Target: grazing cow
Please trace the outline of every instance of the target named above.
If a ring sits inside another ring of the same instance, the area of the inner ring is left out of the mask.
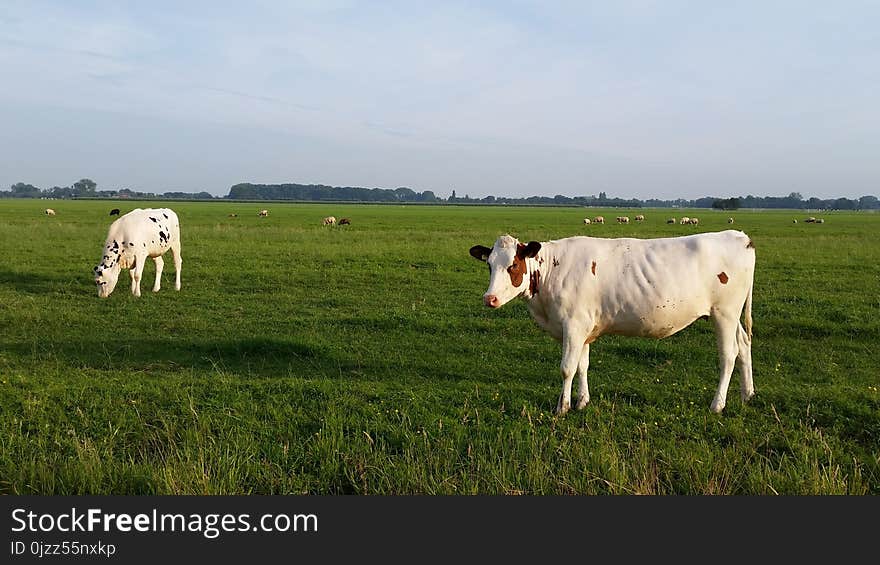
[[[227,217],[232,218],[236,218],[238,217],[237,213],[231,213],[227,215],[229,216]]]
[[[350,219],[348,218],[342,218],[338,221],[338,225],[350,225],[351,223]]]
[[[640,214],[635,216],[634,219],[637,222],[641,222],[645,220],[645,216]]]
[[[332,225],[336,224],[336,218],[333,216],[327,216],[329,217],[324,217],[322,220],[322,225],[326,226],[327,225]]]
[[[797,219],[793,219],[792,222],[792,223],[796,224],[798,223]]]
[[[583,221],[583,223],[587,225],[591,224],[591,220],[588,218],[584,218]]]
[[[809,217],[804,220],[805,223],[814,223],[816,222],[816,218],[814,217]]]
[[[629,223],[630,219],[628,216],[620,216],[616,218],[616,219],[618,223],[627,224]]]
[[[263,209],[258,212],[258,216],[261,217],[267,217],[268,215],[268,211],[267,209]]]
[[[596,216],[593,221],[598,224],[603,224],[605,223],[605,219],[604,216]]]
[[[691,217],[693,218],[690,218],[689,223],[692,225],[698,225],[699,223],[699,219],[695,217]]]
[[[685,216],[681,218],[679,224],[681,225],[690,223],[690,218]]]
[[[153,259],[156,267],[156,276],[152,292],[159,291],[164,263],[162,255],[171,249],[175,266],[175,289],[179,291],[181,287],[181,247],[179,222],[177,214],[169,208],[143,209],[138,208],[131,211],[115,220],[110,226],[103,250],[102,260],[94,269],[95,280],[99,297],[106,298],[112,293],[118,281],[120,270],[125,268],[130,270],[131,282],[131,291],[134,296],[141,296],[140,283],[145,264],[148,257]]]
[[[734,222],[734,218],[730,217],[728,217],[727,222],[729,224],[733,224]]]
[[[51,216],[55,216],[56,214],[55,210],[50,208],[46,208],[44,212],[46,215]]]
[[[714,320],[720,363],[720,382],[710,407],[715,414],[723,410],[735,361],[739,359],[741,395],[744,402],[754,395],[751,356],[752,315],[751,311],[755,255],[751,239],[741,231],[727,230],[677,237],[656,239],[573,237],[557,240],[524,244],[509,235],[499,236],[492,249],[476,244],[469,253],[490,266],[490,284],[482,299],[487,307],[498,308],[518,296],[526,299],[529,312],[537,324],[562,343],[562,388],[556,412],[562,415],[570,409],[572,382],[576,372],[580,380],[576,409],[583,409],[590,400],[587,378],[590,344],[604,334],[661,338],[668,337],[685,328],[698,318],[710,316]],[[744,326],[739,322],[744,312]]]
[[[669,224],[676,224],[677,222],[676,218],[669,218],[666,223]]]
[[[110,217],[111,216],[117,215],[116,216],[120,215],[120,209],[116,208],[113,208],[109,213]]]
[[[815,223],[822,224],[823,224],[825,220],[823,218],[819,218],[817,219],[816,219]]]

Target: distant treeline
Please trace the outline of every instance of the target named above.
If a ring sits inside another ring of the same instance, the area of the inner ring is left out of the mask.
[[[866,195],[858,199],[838,198],[833,199],[805,198],[795,191],[786,196],[741,196],[724,198],[709,196],[691,200],[685,199],[664,200],[658,199],[645,200],[613,198],[602,192],[597,195],[568,197],[563,195],[516,198],[489,196],[480,199],[457,196],[454,190],[448,198],[437,197],[430,189],[419,193],[405,186],[393,189],[353,187],[337,187],[324,185],[287,183],[283,184],[263,184],[241,183],[233,185],[226,196],[216,197],[207,192],[190,193],[176,191],[159,194],[125,189],[97,191],[97,185],[92,179],[82,179],[69,186],[43,189],[21,182],[12,185],[8,191],[0,191],[0,198],[73,198],[215,200],[269,200],[428,203],[514,205],[582,206],[622,208],[713,208],[729,210],[743,208],[849,210],[880,209],[880,201],[876,196]]]

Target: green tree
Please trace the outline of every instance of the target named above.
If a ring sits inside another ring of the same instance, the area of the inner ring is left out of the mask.
[[[97,185],[92,179],[84,178],[73,184],[73,192],[75,196],[94,196],[96,191]]]

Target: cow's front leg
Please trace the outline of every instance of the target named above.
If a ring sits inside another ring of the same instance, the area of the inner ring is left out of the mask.
[[[563,415],[568,412],[571,406],[571,389],[574,376],[579,364],[584,346],[584,339],[580,332],[566,330],[564,332],[562,343],[563,348],[561,365],[562,385],[562,390],[557,404],[556,415]]]
[[[130,273],[132,281],[132,294],[137,297],[141,297],[140,285],[144,264],[145,256],[136,256],[135,263],[130,269]]]
[[[160,289],[161,285],[161,278],[163,270],[164,265],[164,261],[161,256],[157,256],[153,258],[155,263],[156,273],[154,285],[152,291],[157,293]]]
[[[590,398],[587,375],[589,367],[589,360],[590,348],[589,343],[585,343],[581,354],[578,366],[579,391],[576,409],[581,410],[589,403]]]

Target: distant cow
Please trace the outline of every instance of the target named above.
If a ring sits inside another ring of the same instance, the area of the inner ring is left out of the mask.
[[[56,214],[55,210],[50,208],[46,208],[44,212],[46,215],[51,216],[55,216]]]
[[[324,217],[322,220],[322,225],[326,226],[327,225],[332,225],[336,224],[336,218],[333,216],[327,216],[329,217]]]
[[[792,222],[792,223],[796,224],[798,223],[797,219],[793,219]]]
[[[338,221],[338,225],[350,225],[351,223],[350,219],[348,218],[342,218]]]
[[[817,219],[816,219],[815,223],[822,224],[823,224],[825,220],[823,218],[819,218]]]
[[[116,208],[113,208],[109,213],[110,217],[111,216],[117,215],[116,216],[120,215],[120,209]]]
[[[129,269],[131,280],[131,291],[134,296],[141,296],[140,282],[147,258],[153,258],[156,269],[156,276],[152,292],[159,292],[164,262],[162,256],[170,249],[173,256],[175,267],[175,289],[179,291],[181,287],[181,250],[179,221],[177,214],[169,208],[147,209],[138,208],[131,211],[115,220],[110,226],[103,250],[102,261],[93,269],[99,297],[106,298],[112,293],[117,283],[121,268]]]
[[[692,225],[698,225],[699,223],[699,219],[695,217],[691,217],[689,223]]]
[[[584,224],[591,224],[591,220],[588,218],[584,218],[583,221]]]
[[[728,217],[727,222],[729,224],[733,224],[734,222],[734,218],[730,217]]]
[[[681,217],[679,224],[683,225],[684,224],[689,224],[690,222],[690,218],[686,216],[685,217]]]
[[[627,216],[620,216],[616,218],[616,222],[623,224],[628,224],[630,220],[631,219]]]
[[[236,218],[238,217],[237,213],[231,213],[227,215],[229,216],[227,217],[232,218]]]
[[[259,211],[258,216],[261,217],[267,217],[269,212],[268,211],[267,209],[263,209]]]
[[[603,224],[605,223],[605,219],[604,216],[596,216],[593,221],[598,224]]]
[[[634,219],[637,222],[641,222],[645,220],[645,216],[640,214],[635,216]]]
[[[590,400],[587,378],[590,344],[604,334],[660,338],[668,337],[687,327],[700,317],[713,317],[720,361],[720,381],[710,408],[716,414],[723,410],[735,361],[739,360],[741,397],[744,402],[754,395],[751,355],[752,317],[752,296],[755,265],[755,252],[750,238],[741,231],[727,230],[679,237],[657,239],[572,237],[551,241],[522,243],[507,234],[499,237],[492,248],[475,244],[469,254],[490,266],[489,286],[483,297],[483,303],[490,308],[499,308],[516,297],[524,297],[533,320],[562,344],[562,389],[557,405],[557,414],[565,414],[571,406],[571,386],[576,372],[580,379],[576,409],[583,409]],[[739,321],[744,313],[744,327]]]
[[[809,217],[804,220],[805,223],[814,223],[816,222],[816,218],[814,217]]]
[[[666,223],[669,224],[676,224],[677,222],[676,218],[669,218]]]

